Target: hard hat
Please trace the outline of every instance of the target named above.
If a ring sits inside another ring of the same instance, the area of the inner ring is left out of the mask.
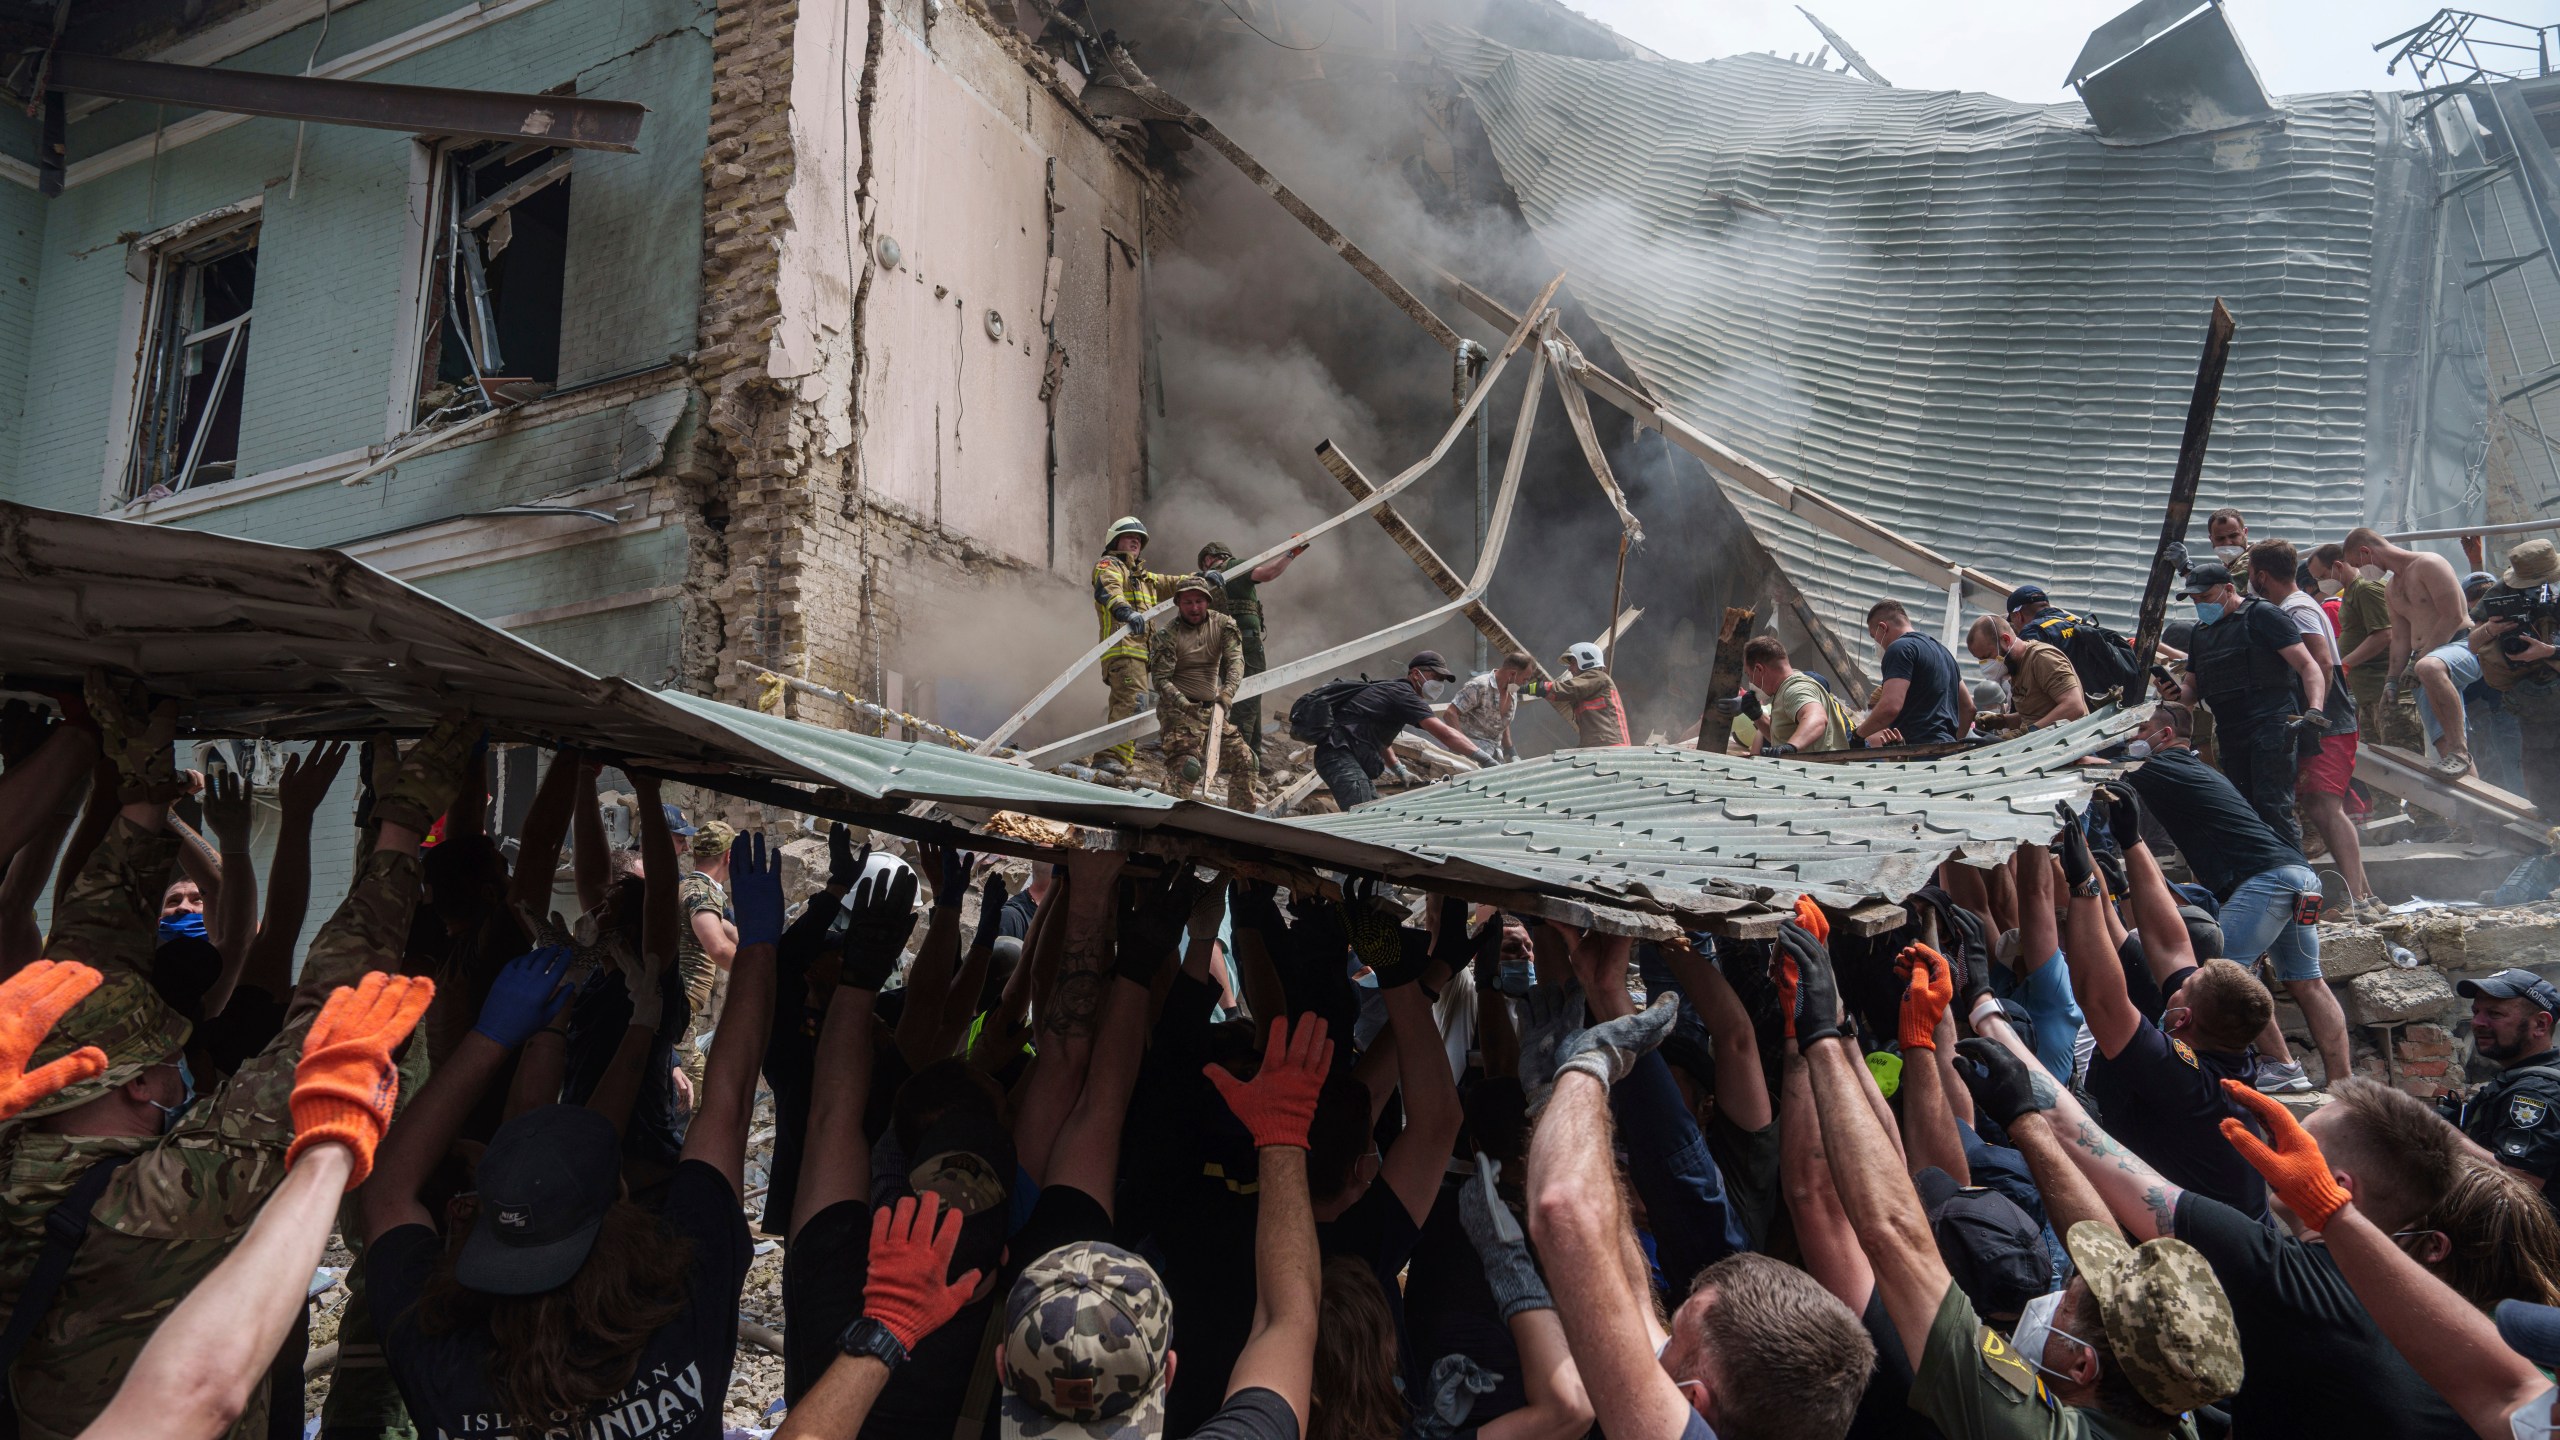
[[[1122,535],[1135,534],[1145,541],[1150,535],[1143,522],[1134,516],[1124,516],[1114,522],[1106,533],[1104,549],[1109,550]]]
[[[1564,656],[1573,663],[1577,671],[1599,668],[1605,663],[1600,647],[1587,641],[1569,646]]]
[[[1187,592],[1196,592],[1208,596],[1214,593],[1212,587],[1204,577],[1198,574],[1190,574],[1182,577],[1175,585],[1173,592],[1177,595]]]
[[[879,877],[892,878],[899,873],[912,871],[913,867],[896,855],[883,851],[875,850],[866,858],[863,869],[856,879],[857,886],[863,880]]]

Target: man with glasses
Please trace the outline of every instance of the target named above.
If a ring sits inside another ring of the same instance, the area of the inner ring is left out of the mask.
[[[2448,1096],[2440,1105],[2450,1120],[2506,1168],[2537,1188],[2545,1188],[2560,1163],[2560,1054],[2553,1045],[2554,1015],[2560,1015],[2560,989],[2530,970],[2510,968],[2481,979],[2459,981],[2456,993],[2470,1001],[2474,1043],[2478,1057],[2501,1064],[2503,1072],[2464,1099]]]

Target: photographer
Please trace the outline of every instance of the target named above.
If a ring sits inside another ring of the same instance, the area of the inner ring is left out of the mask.
[[[2514,719],[2521,733],[2523,794],[2547,815],[2560,814],[2560,668],[2555,668],[2554,632],[2560,629],[2560,592],[2552,588],[2560,579],[2560,552],[2547,540],[2533,540],[2514,547],[2500,581],[2474,605],[2475,625],[2468,642],[2479,662],[2482,681],[2498,695],[2503,710]]]

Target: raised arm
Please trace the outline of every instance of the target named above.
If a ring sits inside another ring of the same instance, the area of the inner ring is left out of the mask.
[[[1854,1311],[1863,1313],[1874,1292],[1875,1275],[1832,1183],[1808,1066],[1801,1052],[1790,1042],[1785,1053],[1782,1080],[1784,1099],[1780,1112],[1782,1188],[1806,1268],[1822,1286]]]
[[[2137,1242],[2174,1234],[2175,1211],[2184,1192],[2102,1130],[2066,1089],[2043,1068],[1993,1003],[1982,1004],[1970,1019],[1978,1039],[1994,1040],[2023,1064],[2037,1088],[2038,1107],[2049,1111],[2052,1130],[2071,1160],[2099,1195],[2109,1213]],[[1966,1051],[1969,1062],[1981,1060],[1979,1051]],[[1982,1091],[1975,1089],[1976,1104],[1983,1104]]]
[[[875,1209],[863,1297],[863,1315],[887,1330],[906,1354],[949,1321],[966,1305],[982,1277],[975,1269],[955,1278],[947,1274],[958,1247],[965,1216],[943,1209],[940,1195],[930,1191]],[[838,1355],[808,1395],[790,1408],[776,1440],[847,1440],[856,1435],[889,1378],[889,1367],[875,1356]]]
[[[1417,1226],[1429,1217],[1464,1117],[1432,1007],[1419,985],[1430,963],[1433,941],[1429,933],[1400,926],[1402,911],[1386,894],[1347,903],[1345,916],[1357,954],[1378,974],[1380,996],[1396,1049],[1396,1063],[1406,1127],[1387,1148],[1378,1179],[1395,1193]],[[1457,942],[1462,946],[1464,902],[1450,901],[1460,918],[1454,922]]]
[[[918,871],[930,879],[934,897],[923,938],[907,977],[905,1003],[895,1032],[899,1048],[910,1070],[919,1070],[948,1053],[935,1048],[943,1033],[943,1020],[958,960],[961,911],[966,896],[971,857],[967,852],[940,846],[918,846]]]
[[[517,859],[510,882],[508,901],[530,921],[549,915],[560,852],[572,821],[572,809],[579,797],[581,762],[573,750],[555,750],[522,823]]]
[[[813,1066],[803,1165],[793,1206],[792,1235],[810,1218],[834,1204],[869,1195],[870,1153],[864,1122],[873,1067],[874,1012],[877,993],[893,969],[911,927],[917,882],[912,870],[884,871],[857,881],[852,894],[837,987],[826,1012]]]
[[[1574,1440],[1590,1431],[1595,1416],[1550,1296],[1529,1252],[1521,1226],[1495,1190],[1499,1163],[1478,1152],[1473,1177],[1462,1183],[1458,1201],[1462,1226],[1479,1255],[1489,1289],[1519,1352],[1526,1404],[1479,1427],[1477,1440]]]
[[[1321,1265],[1306,1174],[1308,1132],[1333,1055],[1324,1020],[1305,1016],[1294,1027],[1285,1019],[1275,1019],[1260,1068],[1251,1082],[1238,1081],[1222,1067],[1211,1064],[1204,1071],[1255,1140],[1259,1173],[1255,1248],[1256,1296],[1253,1329],[1229,1372],[1227,1395],[1258,1387],[1274,1391],[1291,1405],[1303,1436],[1311,1411],[1315,1340],[1321,1301]]]
[[[1107,1215],[1113,1212],[1122,1129],[1140,1066],[1152,986],[1167,963],[1193,905],[1207,888],[1185,863],[1157,883],[1136,885],[1133,907],[1123,916],[1115,976],[1105,1001],[1081,1089],[1049,1152],[1044,1185],[1070,1185],[1093,1199]]]
[[[601,807],[599,788],[600,766],[579,756],[571,812],[572,866],[580,912],[593,913],[606,899],[613,880],[613,863]]]
[[[288,756],[277,782],[279,821],[262,918],[240,980],[278,997],[293,989],[292,966],[308,907],[311,875],[311,846],[316,812],[335,782],[352,748],[343,741]]]
[[[2104,1202],[2073,1161],[2054,1126],[2053,1108],[2058,1094],[2049,1077],[1996,1040],[1978,1036],[1960,1042],[1956,1070],[1980,1110],[1998,1122],[2027,1161],[2048,1218],[2058,1235],[2084,1219],[2116,1224]]]
[[[943,1009],[940,1033],[932,1039],[931,1052],[938,1060],[958,1050],[982,1008],[981,1000],[1008,896],[1008,888],[1001,874],[988,873],[981,884],[976,929],[952,980]]]
[[[681,1156],[685,1161],[701,1160],[717,1168],[736,1192],[743,1192],[743,1165],[758,1074],[769,1035],[775,999],[775,948],[784,923],[779,851],[769,851],[762,831],[739,838],[745,853],[732,852],[731,879],[739,942],[730,974],[728,998],[706,1067],[703,1098],[689,1124]]]
[[[2115,946],[2108,941],[2096,866],[2082,831],[2066,805],[2056,806],[2062,825],[2064,879],[2070,891],[2064,951],[2074,993],[2100,1053],[2112,1060],[2147,1022],[2131,1001]],[[2177,927],[2183,941],[2183,923]]]
[[[1953,1030],[1943,1023],[1955,989],[1947,960],[1931,947],[1914,943],[1901,950],[1893,968],[1906,979],[1899,1019],[1899,1038],[1904,1065],[1900,1090],[1907,1165],[1912,1169],[1935,1166],[1963,1185],[1971,1184],[1971,1174],[1949,1100],[1936,1075],[1938,1046]]]
[[[254,809],[254,789],[235,771],[209,777],[203,803],[206,819],[219,847],[222,874],[229,882],[208,899],[208,934],[222,961],[217,977],[201,1000],[201,1016],[207,1019],[221,1014],[238,982],[258,932],[259,893],[251,849]]]

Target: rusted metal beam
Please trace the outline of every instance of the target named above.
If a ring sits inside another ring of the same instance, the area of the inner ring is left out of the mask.
[[[1461,599],[1466,589],[1465,583],[1426,540],[1388,504],[1380,504],[1372,516],[1446,599]],[[1377,489],[1329,438],[1317,446],[1317,458],[1355,499],[1365,499]],[[1499,650],[1533,653],[1479,600],[1464,604],[1463,613],[1484,637]],[[1540,679],[1552,679],[1542,664],[1536,666]]]
[[[572,148],[635,153],[646,108],[633,102],[341,80],[62,53],[51,57],[46,83],[63,91],[245,115],[492,140],[529,140]]]
[[[2133,645],[2138,669],[2133,685],[2137,695],[2149,688],[2144,677],[2154,660],[2172,582],[2171,547],[2186,535],[2235,327],[2233,318],[2218,297],[2214,302],[2192,392],[2182,442],[2143,599]]]

